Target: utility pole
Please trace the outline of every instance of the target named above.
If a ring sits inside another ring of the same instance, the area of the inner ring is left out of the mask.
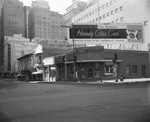
[[[113,66],[114,74],[116,78],[115,82],[118,82],[118,69],[117,60],[118,58],[116,53],[115,52],[113,62]]]
[[[72,34],[73,40],[72,38],[73,44],[73,63],[74,75],[74,79],[76,79],[76,58],[75,53],[75,49],[74,45],[75,47],[74,40],[74,33],[73,22],[71,26],[63,25],[60,26],[62,27],[72,29]]]

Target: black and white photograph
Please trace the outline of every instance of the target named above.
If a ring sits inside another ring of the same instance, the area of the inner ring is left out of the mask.
[[[0,122],[150,122],[150,0],[0,0]]]

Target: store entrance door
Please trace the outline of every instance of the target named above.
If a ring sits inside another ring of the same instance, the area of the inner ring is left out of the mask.
[[[141,73],[143,77],[146,77],[146,65],[142,65],[141,68]]]
[[[87,72],[87,78],[94,78],[94,68],[92,67],[88,67]]]

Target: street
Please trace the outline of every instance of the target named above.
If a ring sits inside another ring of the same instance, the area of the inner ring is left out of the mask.
[[[150,82],[136,83],[111,84],[92,84],[64,83],[66,84],[60,83],[40,83],[36,84],[26,83],[25,82],[21,83],[14,83],[10,81],[9,82],[5,81],[0,81],[0,122],[150,122]]]

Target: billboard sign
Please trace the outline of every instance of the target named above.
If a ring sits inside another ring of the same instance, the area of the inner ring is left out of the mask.
[[[93,25],[73,25],[73,27],[69,29],[70,35],[70,39],[74,39],[78,41],[80,41],[79,40],[83,42],[84,41],[90,40],[92,42],[96,40],[97,43],[109,41],[113,42],[119,40],[123,40],[120,42],[143,42],[142,33],[142,25],[138,24],[123,24],[119,23],[111,24],[107,24],[103,23],[105,24]]]

